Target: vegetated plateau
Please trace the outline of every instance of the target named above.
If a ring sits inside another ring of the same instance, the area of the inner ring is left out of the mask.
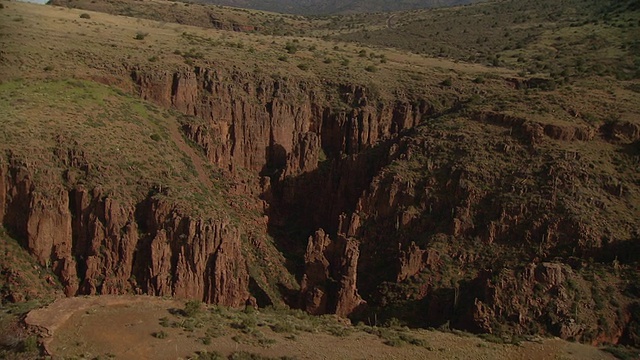
[[[636,2],[576,0],[562,2],[489,1],[467,6],[402,12],[307,17],[209,5],[156,0],[54,1],[46,6],[0,1],[0,217],[2,324],[1,344],[17,357],[57,351],[22,328],[24,314],[65,295],[147,294],[210,303],[205,317],[233,308],[267,308],[247,321],[201,320],[235,328],[240,344],[266,349],[273,343],[254,331],[259,322],[278,334],[271,310],[314,322],[290,307],[314,315],[333,314],[361,324],[358,330],[390,345],[413,344],[429,359],[429,335],[409,328],[478,333],[497,342],[517,343],[535,336],[552,336],[607,348],[618,357],[637,358],[640,336],[640,12]],[[168,330],[156,329],[150,341],[178,335]],[[332,328],[343,326],[336,322],[303,326]],[[276,350],[263,356],[300,356]],[[508,357],[508,353],[484,353],[477,356]],[[242,356],[226,349],[216,356]],[[96,357],[90,346],[76,346]],[[175,320],[182,329],[189,320]]]

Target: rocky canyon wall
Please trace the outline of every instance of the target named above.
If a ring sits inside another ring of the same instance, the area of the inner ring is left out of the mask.
[[[593,343],[625,341],[633,321],[633,298],[622,295],[628,284],[609,289],[596,283],[616,279],[632,282],[633,278],[602,265],[627,259],[622,243],[634,241],[634,185],[625,175],[591,173],[600,160],[589,159],[590,151],[566,150],[561,143],[602,141],[600,131],[610,133],[607,138],[637,141],[637,128],[621,125],[601,129],[543,124],[495,112],[458,113],[441,121],[428,122],[448,109],[461,110],[456,97],[432,101],[406,95],[384,98],[361,86],[290,77],[273,77],[236,70],[196,67],[168,71],[137,67],[122,70],[137,96],[174,112],[184,136],[201,149],[207,161],[234,185],[230,189],[244,196],[243,206],[259,214],[250,219],[274,240],[268,244],[249,237],[242,221],[232,222],[228,216],[196,218],[156,195],[162,189],[150,189],[150,194],[131,201],[117,201],[95,188],[74,184],[60,185],[58,180],[34,182],[36,170],[13,159],[0,167],[0,221],[43,264],[57,273],[68,295],[136,292],[190,298],[237,307],[257,296],[249,291],[255,279],[249,251],[263,257],[269,247],[286,254],[288,270],[280,262],[269,265],[297,276],[301,288],[279,296],[313,314],[333,313],[356,318],[399,318],[418,326],[449,326],[477,332],[500,332],[507,328],[515,334],[546,333]],[[615,293],[614,302],[603,304],[596,294]]]
[[[181,213],[170,204],[149,197],[138,203],[120,203],[101,193],[99,188],[89,190],[81,186],[68,189],[59,184],[45,187],[39,186],[33,181],[34,171],[26,164],[13,161],[0,167],[0,220],[12,235],[21,240],[41,265],[48,267],[58,276],[68,296],[87,294],[117,294],[134,292],[196,299],[235,307],[243,305],[249,299],[248,286],[249,278],[241,246],[240,231],[224,219],[195,219]]]

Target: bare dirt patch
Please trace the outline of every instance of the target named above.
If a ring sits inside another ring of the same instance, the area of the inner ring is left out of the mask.
[[[392,347],[387,340],[370,333],[371,327],[347,325],[333,317],[312,317],[299,313],[280,310],[240,311],[211,306],[194,315],[188,316],[182,311],[185,302],[146,296],[102,296],[61,299],[46,308],[32,311],[26,318],[27,324],[40,328],[45,336],[44,342],[47,352],[57,358],[82,357],[86,358],[103,357],[123,359],[173,359],[194,357],[197,352],[216,352],[225,356],[241,351],[272,357],[285,357],[301,359],[520,359],[614,359],[610,355],[590,346],[551,339],[512,345],[491,343],[471,335],[421,330],[395,330],[411,338],[413,343],[399,343]]]

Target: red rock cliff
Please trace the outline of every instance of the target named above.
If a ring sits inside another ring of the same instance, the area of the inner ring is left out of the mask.
[[[67,190],[61,186],[37,188],[31,178],[31,171],[23,164],[14,163],[0,166],[0,220],[12,234],[24,241],[24,245],[42,265],[49,267],[59,276],[67,295],[92,294],[116,294],[134,291],[157,295],[168,295],[183,298],[192,298],[235,307],[243,305],[249,297],[248,286],[249,278],[240,241],[240,231],[224,219],[196,219],[185,215],[165,202],[149,198],[138,204],[121,204],[102,194],[99,188],[90,190],[80,187]]]

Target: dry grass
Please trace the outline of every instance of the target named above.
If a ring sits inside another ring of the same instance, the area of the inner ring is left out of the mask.
[[[191,157],[179,148],[178,141],[170,136],[169,128],[176,126],[177,121],[173,115],[152,105],[132,98],[117,89],[87,81],[73,80],[51,80],[35,83],[25,80],[8,81],[0,85],[0,108],[3,113],[1,135],[3,151],[11,151],[13,158],[23,162],[29,168],[39,170],[33,179],[45,189],[50,184],[61,180],[70,186],[102,187],[105,195],[124,203],[139,200],[153,187],[163,187],[170,198],[190,210],[211,215],[224,210],[220,199],[223,183],[205,189]]]
[[[302,313],[276,310],[241,311],[217,307],[208,307],[194,317],[186,317],[178,311],[185,306],[181,302],[156,298],[109,297],[65,299],[58,306],[68,301],[71,311],[76,310],[69,319],[60,324],[47,346],[57,357],[129,357],[165,359],[185,358],[206,353],[232,358],[232,354],[247,353],[273,358],[374,358],[453,359],[461,357],[506,359],[515,357],[532,358],[542,354],[570,359],[611,359],[607,355],[592,347],[553,340],[545,340],[540,343],[525,343],[519,346],[488,343],[476,337],[430,331],[388,328],[356,327],[342,323],[331,317],[312,317]],[[286,329],[277,325],[287,323]]]

